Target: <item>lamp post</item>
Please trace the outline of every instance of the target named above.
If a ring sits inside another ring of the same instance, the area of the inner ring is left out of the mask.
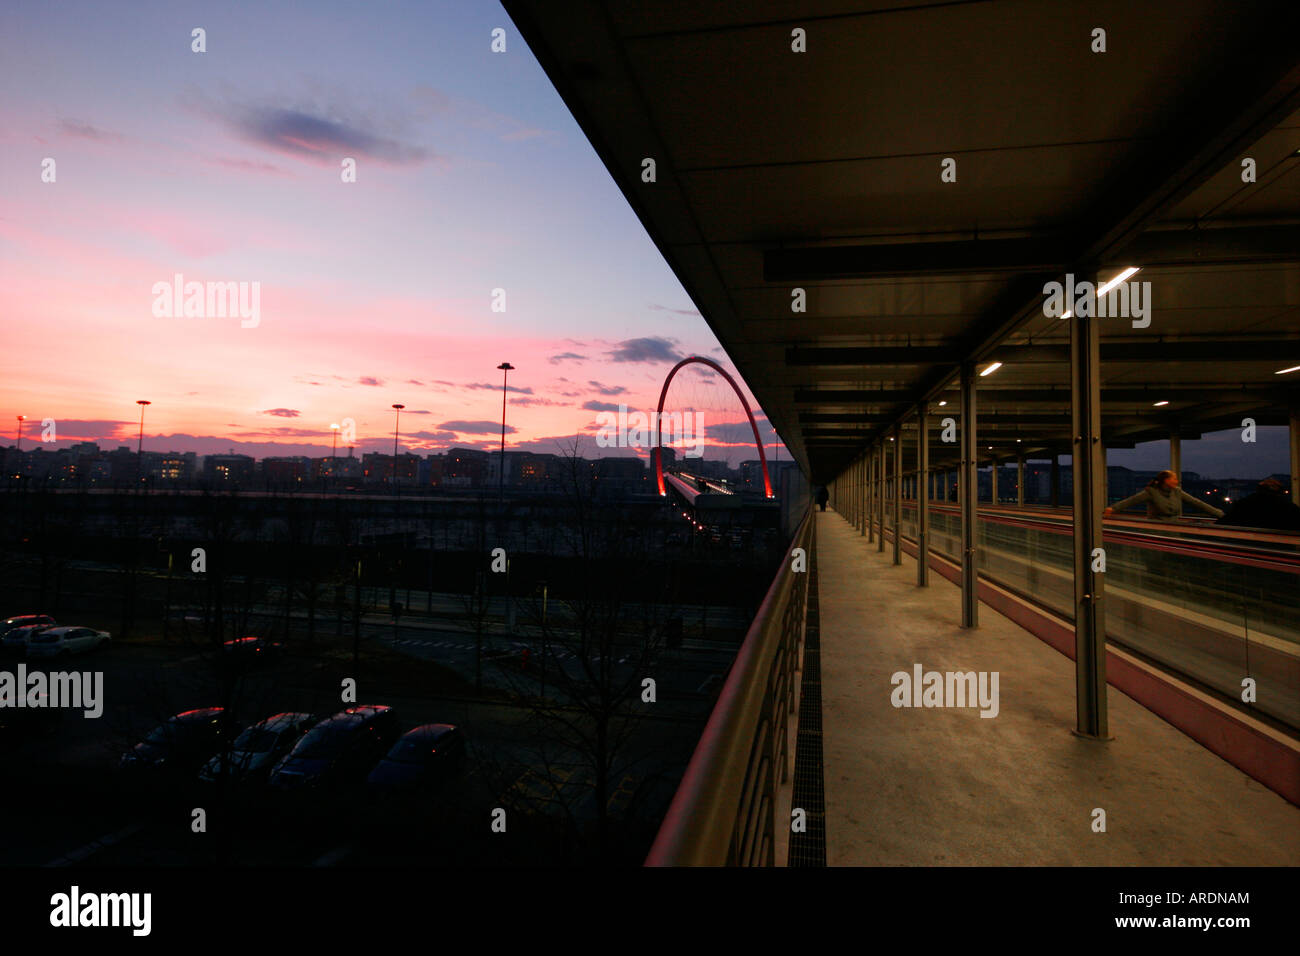
[[[393,464],[393,473],[392,473],[394,489],[396,494],[397,482],[397,464],[398,442],[400,419],[400,411],[405,408],[404,404],[396,403],[391,406],[395,411],[395,426],[394,441]]]
[[[137,400],[136,404],[141,407],[139,433],[137,453],[137,484],[141,478],[142,468],[142,451],[143,427],[145,407],[152,403],[148,400]]]
[[[23,428],[23,423],[26,417],[25,415],[16,415],[17,425],[17,450],[21,453],[21,444]]]
[[[337,423],[331,423],[330,428],[332,432],[332,446],[328,477],[331,478],[335,477],[335,473],[337,466],[337,445],[338,433],[341,426]]]
[[[502,416],[500,474],[499,489],[499,506],[503,508],[505,463],[504,454],[506,418],[508,372],[515,369],[509,362],[504,362],[496,368],[503,371],[503,411]]]

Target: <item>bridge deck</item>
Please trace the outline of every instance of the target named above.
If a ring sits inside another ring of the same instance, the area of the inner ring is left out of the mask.
[[[978,630],[960,629],[960,591],[938,575],[927,589],[916,588],[913,558],[894,568],[889,547],[882,555],[835,512],[817,514],[827,865],[1294,865],[1300,862],[1300,811],[1112,687],[1109,694],[1112,741],[1101,743],[1074,737],[1074,663],[1017,625],[982,604]],[[891,675],[920,663],[926,671],[998,671],[1000,708],[996,719],[980,718],[978,708],[893,708]],[[1106,810],[1107,832],[1092,832],[1092,811]]]

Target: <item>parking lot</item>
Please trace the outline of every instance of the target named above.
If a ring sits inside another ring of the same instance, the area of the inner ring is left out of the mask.
[[[102,649],[49,663],[26,661],[27,668],[102,672],[103,716],[89,720],[79,711],[42,713],[40,727],[21,726],[5,734],[0,776],[22,821],[0,849],[0,865],[173,865],[215,863],[243,865],[511,865],[563,860],[602,816],[629,847],[649,839],[653,821],[671,796],[676,773],[688,758],[710,695],[730,654],[709,648],[680,651],[662,665],[664,705],[634,723],[627,752],[644,754],[603,785],[604,815],[598,812],[591,757],[546,727],[535,701],[512,697],[506,688],[528,689],[540,674],[521,660],[518,642],[495,638],[486,643],[485,693],[475,695],[472,680],[477,644],[463,633],[428,632],[394,637],[389,627],[369,627],[356,668],[349,647],[323,642],[312,647],[300,643],[269,664],[245,669],[227,684],[216,652],[181,642],[111,642]],[[326,717],[352,704],[341,697],[344,678],[356,679],[356,703],[391,706],[402,731],[427,723],[455,724],[466,735],[468,759],[456,773],[401,799],[380,799],[365,786],[364,775],[285,800],[259,786],[238,788],[199,783],[196,775],[126,773],[118,766],[124,753],[173,713],[225,705],[241,727],[289,710]],[[492,828],[493,811],[506,811],[505,832]],[[551,667],[566,667],[566,655],[554,654]],[[0,666],[13,672],[17,662],[10,656]],[[576,712],[565,717],[580,724],[588,716]],[[567,667],[580,666],[570,652]]]

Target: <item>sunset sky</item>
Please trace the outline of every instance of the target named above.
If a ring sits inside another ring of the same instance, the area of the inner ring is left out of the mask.
[[[585,434],[584,455],[612,454],[594,443],[598,414],[619,406],[652,411],[667,369],[680,357],[697,353],[730,364],[502,9],[492,2],[280,3],[52,3],[7,0],[0,8],[0,430],[0,444],[12,444],[20,413],[30,440],[53,418],[59,447],[89,439],[106,448],[135,443],[140,399],[148,399],[146,449],[320,455],[329,451],[332,421],[355,420],[358,452],[392,449],[393,403],[403,403],[402,448],[426,453],[458,445],[493,448],[500,437],[500,362],[512,362],[508,447],[555,453]],[[155,317],[153,288],[180,273],[185,281],[260,283],[260,317],[246,329],[238,317]],[[717,378],[686,373],[668,405],[704,404],[711,458],[754,458],[738,404]],[[1246,463],[1236,432],[1184,444],[1184,467],[1215,477],[1286,470],[1286,429],[1268,428]],[[1110,463],[1156,469],[1168,462],[1166,442],[1113,452]],[[357,182],[342,182],[343,158],[356,159]],[[491,53],[491,33],[505,29],[507,52]],[[191,51],[195,27],[206,30],[206,53]],[[506,312],[492,312],[492,291],[506,290]],[[771,455],[776,437],[760,416],[760,431]],[[45,160],[55,160],[55,182],[41,181]]]
[[[623,404],[651,411],[666,372],[682,356],[701,353],[730,365],[502,9],[493,3],[425,3],[126,4],[5,2],[0,18],[0,302],[5,330],[0,362],[0,426],[11,445],[16,415],[26,414],[29,439],[46,417],[56,420],[59,443],[135,444],[139,398],[149,399],[144,446],[155,450],[240,451],[256,455],[328,453],[331,422],[355,419],[359,451],[391,449],[394,401],[403,403],[402,446],[417,452],[499,441],[502,361],[512,362],[508,446],[547,451],[595,428],[598,411]],[[260,322],[245,329],[238,317],[155,318],[153,286],[180,273],[189,282],[260,282]],[[491,30],[506,29],[507,52],[491,53]],[[356,159],[357,182],[341,182],[343,158]],[[193,28],[206,30],[206,53],[191,52]],[[506,312],[490,310],[495,288],[506,290]],[[55,160],[55,183],[41,182],[44,159]],[[752,442],[727,457],[755,458]]]

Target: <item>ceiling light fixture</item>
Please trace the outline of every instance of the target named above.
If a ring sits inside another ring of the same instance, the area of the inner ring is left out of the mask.
[[[1103,297],[1117,285],[1130,277],[1140,271],[1140,267],[1128,267],[1098,288],[1095,294],[1097,298]],[[1066,311],[1060,318],[1067,319],[1073,316],[1072,308]]]
[[[1299,365],[1283,369],[1276,372],[1273,374],[1286,374],[1291,372],[1300,371],[1300,365]]]
[[[983,370],[980,372],[980,376],[983,377],[987,376],[1001,368],[1003,363],[999,362],[993,362]]]

